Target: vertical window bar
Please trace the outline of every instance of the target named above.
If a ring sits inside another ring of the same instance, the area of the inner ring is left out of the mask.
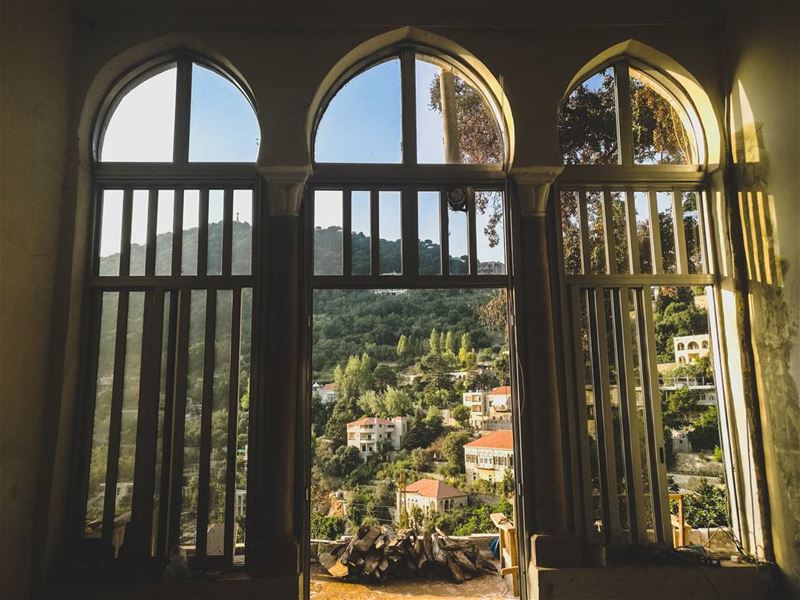
[[[418,257],[418,251],[419,247],[418,240],[417,189],[405,185],[401,190],[401,229],[400,233],[401,243],[401,273],[414,277],[419,274]]]
[[[607,189],[603,189],[602,194],[605,245],[607,272],[609,274],[616,274],[617,269],[615,238],[615,225],[613,217],[613,202],[611,192]]]
[[[205,277],[208,273],[208,241],[209,229],[208,224],[209,202],[209,192],[208,188],[201,188],[199,194],[199,210],[198,233],[197,246],[198,244],[198,263],[197,272],[198,276]]]
[[[638,300],[639,308],[640,335],[644,352],[640,360],[643,388],[649,392],[645,399],[645,410],[648,433],[647,437],[648,441],[651,467],[651,492],[653,500],[653,516],[657,542],[672,546],[670,515],[667,495],[666,462],[660,406],[660,398],[654,330],[654,320],[652,310],[652,288],[644,285]]]
[[[188,351],[191,289],[180,290],[177,325],[177,346],[174,379],[174,395],[172,413],[172,423],[170,444],[171,464],[169,471],[171,475],[169,487],[169,506],[167,544],[167,549],[179,543],[180,534],[180,521],[183,481],[183,463],[187,383]]]
[[[129,293],[120,291],[118,305],[116,337],[114,355],[114,368],[108,446],[102,532],[103,539],[110,542],[113,537],[116,496],[116,487],[119,457],[122,410],[122,401],[124,382],[125,353],[126,349]]]
[[[651,253],[651,258],[653,274],[663,274],[663,263],[661,243],[660,221],[660,217],[657,204],[657,191],[652,189],[648,191],[648,203]]]
[[[449,236],[448,205],[444,194],[440,189],[439,193],[440,219],[440,240],[441,262],[442,267],[441,272],[443,276],[448,276],[450,273]]]
[[[232,271],[232,230],[233,208],[233,190],[227,187],[224,191],[223,222],[222,268],[222,276],[230,276]]]
[[[178,58],[177,65],[176,94],[173,159],[174,163],[187,163],[189,152],[189,138],[191,103],[192,71],[192,61],[186,57]]]
[[[174,195],[173,222],[173,230],[172,234],[173,238],[171,273],[174,276],[180,276],[182,271],[182,244],[183,222],[183,207],[184,189],[176,189]]]
[[[641,475],[641,458],[639,452],[639,439],[636,397],[636,379],[634,374],[633,341],[631,336],[630,317],[631,309],[628,298],[629,289],[623,286],[612,297],[615,311],[614,320],[617,339],[621,341],[622,364],[618,366],[621,396],[620,403],[624,440],[624,446],[627,450],[626,461],[626,478],[628,490],[628,502],[633,544],[647,544],[647,537],[645,517],[643,481]]]
[[[603,288],[594,288],[589,291],[590,321],[592,360],[592,368],[594,381],[597,431],[599,448],[601,453],[600,469],[602,482],[601,486],[604,492],[603,505],[604,519],[606,526],[603,531],[607,540],[616,542],[620,539],[619,504],[617,486],[616,463],[614,448],[614,432],[610,401],[609,364],[607,353],[607,338],[605,328],[605,305],[603,297]]]
[[[145,276],[155,276],[156,251],[156,238],[158,211],[158,196],[156,188],[148,188],[148,212],[145,271]]]
[[[343,268],[342,272],[343,276],[347,277],[351,276],[352,270],[352,189],[348,188],[344,188],[342,193],[343,199],[343,204],[342,235],[343,233],[342,262]]]
[[[415,165],[417,161],[416,116],[416,88],[415,65],[415,54],[413,49],[409,48],[401,51],[401,79],[402,111],[401,115],[402,121],[402,139],[403,165]]]
[[[468,200],[467,208],[468,228],[468,241],[469,263],[469,275],[478,275],[477,242],[477,234],[475,197]]]
[[[706,224],[710,222],[707,216],[711,214],[708,195],[706,191],[698,192],[696,200],[698,215],[699,241],[701,247],[702,269],[702,273],[715,274],[718,268],[715,258],[716,254],[713,240],[715,239],[711,232],[706,230]],[[781,268],[777,269],[778,277],[781,278]]]
[[[688,261],[684,222],[683,219],[682,194],[681,190],[672,189],[673,209],[673,215],[675,247],[677,271],[680,274],[689,274]],[[700,210],[698,205],[698,214]]]
[[[618,155],[623,166],[633,166],[634,160],[633,125],[631,101],[629,68],[627,62],[619,62],[614,65],[615,83],[615,98],[617,111],[617,129],[620,148]]]
[[[239,400],[239,364],[241,336],[241,301],[242,291],[240,287],[233,290],[231,331],[228,404],[227,454],[226,475],[225,514],[224,547],[225,565],[231,565],[233,561],[235,546],[234,532],[237,447]]]
[[[370,192],[371,196],[370,217],[371,237],[370,241],[371,247],[371,275],[376,276],[380,275],[381,268],[380,263],[380,246],[379,244],[380,232],[378,190],[373,188]]]
[[[99,275],[102,229],[102,221],[103,217],[105,200],[104,189],[99,186],[95,189],[95,194],[93,207],[94,211],[94,221],[92,227],[92,243],[91,270],[91,274],[96,276]]]
[[[634,190],[629,188],[625,192],[626,230],[628,243],[629,261],[630,274],[640,274],[640,268],[639,241],[638,237]]]
[[[207,539],[209,504],[210,467],[211,453],[211,436],[213,403],[215,356],[216,306],[218,290],[207,290],[206,297],[205,334],[204,351],[203,384],[200,435],[199,466],[199,481],[197,511],[196,555],[201,558],[207,555]]]
[[[126,188],[123,192],[123,204],[122,223],[121,240],[120,257],[119,276],[127,276],[130,272],[130,247],[132,220],[132,196],[133,192],[131,188]]]
[[[591,274],[591,250],[589,236],[589,228],[588,215],[585,190],[581,190],[579,194],[579,221],[581,240],[581,252],[582,274]]]

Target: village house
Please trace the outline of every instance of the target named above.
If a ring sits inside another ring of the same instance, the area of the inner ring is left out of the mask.
[[[507,470],[513,470],[513,439],[511,430],[499,430],[488,434],[464,445],[466,476],[467,483],[472,483],[480,479],[488,481],[492,483],[502,481]]]
[[[407,430],[407,418],[402,416],[395,416],[391,420],[377,417],[364,417],[347,424],[347,445],[358,449],[362,460],[366,460],[370,455],[380,450],[381,443],[389,443],[394,450],[400,449]]]
[[[681,365],[693,363],[709,355],[710,351],[709,338],[709,334],[698,334],[694,335],[675,336],[673,339],[675,358],[676,363]]]
[[[403,490],[397,492],[397,508],[399,513],[404,507],[409,514],[414,507],[421,509],[424,513],[435,512],[446,512],[454,508],[467,506],[467,494],[439,480],[431,479],[421,479],[408,486]]]

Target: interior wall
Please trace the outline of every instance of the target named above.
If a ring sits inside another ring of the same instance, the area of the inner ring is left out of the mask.
[[[30,588],[32,566],[37,560],[38,549],[34,547],[34,528],[43,418],[49,409],[46,397],[50,359],[51,309],[58,253],[59,219],[69,122],[68,105],[71,40],[71,7],[65,4],[47,6],[39,3],[15,4],[3,2],[0,6],[2,101],[0,128],[2,135],[0,178],[0,265],[0,368],[2,403],[0,414],[0,593],[7,598],[26,597]]]
[[[728,124],[731,132],[735,190],[745,260],[755,375],[761,416],[773,547],[775,558],[796,594],[800,594],[800,404],[797,381],[800,376],[800,263],[800,67],[800,14],[796,2],[733,4],[726,13],[727,45],[730,84]]]

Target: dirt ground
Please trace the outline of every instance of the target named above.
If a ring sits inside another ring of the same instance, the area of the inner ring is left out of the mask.
[[[318,567],[312,567],[312,578],[310,587],[312,600],[395,600],[411,598],[417,600],[436,600],[444,598],[463,600],[514,600],[510,587],[500,576],[487,575],[459,584],[444,580],[417,579],[409,580],[391,580],[383,584],[369,584],[346,582],[335,579],[320,571]]]

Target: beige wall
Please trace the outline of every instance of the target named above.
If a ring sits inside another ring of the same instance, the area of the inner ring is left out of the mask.
[[[41,575],[63,543],[74,419],[82,271],[87,230],[89,133],[100,99],[116,77],[138,61],[174,46],[191,46],[233,67],[251,86],[263,122],[261,165],[302,165],[310,162],[306,133],[309,108],[328,71],[357,44],[398,27],[417,24],[464,47],[480,59],[503,84],[516,125],[515,166],[558,164],[556,107],[572,77],[592,56],[632,37],[674,58],[698,80],[721,120],[725,93],[721,63],[728,63],[735,78],[742,81],[760,129],[761,165],[774,201],[780,252],[787,265],[782,284],[762,286],[753,305],[761,372],[779,374],[761,381],[776,549],[780,563],[797,579],[800,531],[796,508],[800,503],[800,411],[795,380],[800,366],[797,334],[787,335],[793,307],[800,305],[798,269],[798,86],[786,78],[797,71],[797,17],[784,2],[781,15],[759,16],[775,9],[746,5],[727,9],[730,55],[721,60],[724,39],[715,25],[720,13],[706,3],[580,3],[573,5],[461,2],[454,12],[452,3],[374,3],[332,7],[310,2],[283,4],[186,3],[84,4],[74,10],[66,2],[2,4],[2,258],[2,332],[2,428],[1,552],[3,592],[25,593],[34,570]],[[33,539],[43,559],[31,563]]]
[[[790,580],[796,593],[800,593],[800,398],[797,390],[800,373],[800,333],[797,326],[800,313],[800,132],[800,16],[797,3],[785,2],[778,5],[733,6],[727,18],[732,108],[731,128],[735,142],[735,191],[742,194],[739,205],[747,262],[747,273],[757,384],[764,434],[765,458],[775,558]]]
[[[0,124],[2,135],[0,182],[0,261],[2,273],[0,280],[0,374],[1,380],[0,439],[0,588],[4,597],[19,597],[27,592],[37,552],[33,551],[35,512],[42,441],[42,418],[50,408],[45,400],[51,363],[51,310],[58,254],[59,219],[69,121],[68,102],[71,44],[69,6],[35,4],[20,6],[1,3],[2,45],[2,120]]]

